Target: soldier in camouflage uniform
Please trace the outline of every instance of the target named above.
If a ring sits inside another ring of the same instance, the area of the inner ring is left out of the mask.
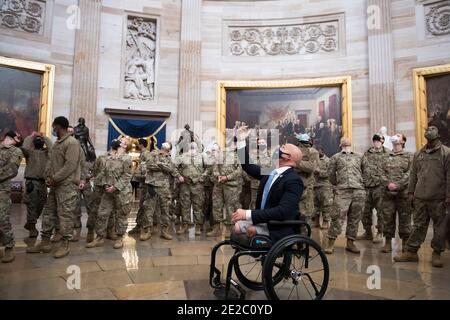
[[[261,138],[258,142],[258,148],[254,149],[250,151],[250,157],[254,163],[263,168],[270,168],[272,165],[272,160],[268,153],[267,146],[267,142]],[[251,177],[250,176],[251,182],[251,201],[248,209],[253,209],[257,207],[257,194],[259,189],[260,181]]]
[[[33,134],[25,138],[23,145],[21,149],[26,159],[26,166],[24,175],[26,182],[26,192],[24,202],[27,206],[27,221],[24,227],[25,229],[29,230],[29,238],[36,238],[39,234],[36,228],[36,224],[41,214],[47,198],[47,187],[45,181],[45,169],[49,160],[51,149],[53,145],[52,140],[36,132],[33,132]]]
[[[9,131],[0,145],[0,238],[2,238],[2,245],[5,246],[5,252],[2,258],[2,263],[11,263],[15,258],[13,250],[15,245],[14,236],[10,221],[10,211],[12,204],[10,196],[11,188],[10,181],[18,174],[18,170],[23,157],[22,151],[18,148],[21,144],[21,140],[20,135],[15,132]]]
[[[332,186],[329,179],[329,175],[328,168],[330,160],[325,154],[323,148],[318,148],[319,156],[319,163],[317,168],[314,172],[315,179],[314,190],[314,205],[315,209],[314,224],[315,227],[320,227],[323,229],[329,229],[329,222],[331,218],[331,212],[333,205],[333,195],[334,197]],[[320,222],[320,215],[323,219],[323,223],[321,227]]]
[[[74,213],[74,233],[71,242],[78,242],[80,238],[81,229],[82,225],[81,221],[82,211],[82,203],[84,203],[87,212],[88,218],[92,215],[91,209],[92,195],[92,186],[90,181],[93,177],[93,167],[94,163],[85,161],[86,160],[83,152],[81,164],[81,181],[79,185],[79,196],[76,209]]]
[[[237,154],[234,147],[230,147],[226,152],[221,153],[216,164],[213,167],[214,186],[213,193],[213,230],[207,233],[207,237],[216,237],[221,235],[220,223],[224,222],[223,215],[224,208],[226,212],[226,218],[225,223],[227,227],[226,237],[230,236],[232,227],[231,216],[236,210],[240,208],[239,198],[239,194],[242,172],[241,166],[238,161]]]
[[[207,148],[203,156],[203,163],[205,169],[203,175],[204,197],[204,205],[203,212],[205,217],[204,222],[209,221],[209,226],[213,226],[213,218],[212,214],[213,200],[212,196],[213,194],[214,181],[213,172],[213,167],[216,162],[217,153],[219,149],[217,145],[214,145]]]
[[[188,225],[191,221],[190,216],[192,206],[195,228],[195,235],[201,235],[203,228],[204,216],[203,212],[204,200],[203,175],[204,171],[202,154],[197,151],[197,143],[191,143],[190,148],[187,152],[177,158],[178,170],[184,179],[184,183],[180,184],[179,201],[180,201],[182,216],[182,224],[176,234],[183,234],[188,231]]]
[[[407,191],[408,187],[410,172],[413,156],[411,153],[404,151],[404,147],[406,143],[406,137],[400,133],[392,137],[391,141],[393,145],[393,149],[384,160],[380,167],[383,169],[382,180],[382,185],[384,190],[383,197],[383,210],[384,234],[386,241],[385,245],[381,251],[387,253],[392,252],[392,239],[395,237],[397,213],[399,220],[399,236],[405,244],[411,232],[411,208],[408,199]]]
[[[362,217],[362,223],[365,230],[364,234],[358,237],[359,240],[373,240],[374,243],[378,243],[382,242],[383,226],[383,210],[382,201],[384,190],[384,188],[381,183],[381,178],[383,171],[381,165],[388,154],[389,150],[383,146],[384,138],[378,135],[374,135],[373,140],[373,147],[368,150],[364,155],[363,160],[363,178],[366,191],[366,200]],[[375,237],[373,236],[372,227],[373,209],[376,209],[377,215],[377,233]]]
[[[304,186],[304,192],[300,201],[300,212],[303,217],[305,217],[307,223],[311,223],[311,218],[314,213],[314,188],[315,180],[314,173],[318,166],[319,160],[319,153],[316,149],[312,147],[310,135],[306,134],[302,134],[297,137],[299,142],[298,147],[302,151],[303,157],[302,161],[298,165],[296,170],[302,179]]]
[[[69,122],[65,117],[56,117],[53,123],[53,132],[58,138],[52,149],[50,160],[46,171],[47,185],[50,189],[46,203],[43,210],[43,216],[41,237],[41,241],[37,246],[26,249],[28,253],[50,252],[52,248],[50,242],[50,237],[58,222],[63,243],[54,254],[54,258],[61,258],[69,254],[69,242],[73,233],[73,214],[77,206],[78,194],[78,187],[80,182],[81,170],[80,163],[83,155],[78,141],[68,132]]]
[[[117,151],[109,156],[106,160],[104,170],[104,192],[96,218],[95,225],[95,229],[97,236],[92,242],[86,245],[87,249],[103,245],[107,229],[108,219],[111,213],[114,212],[115,229],[117,236],[113,246],[114,249],[119,249],[123,247],[123,237],[126,231],[128,222],[128,216],[131,210],[132,192],[131,180],[132,176],[132,158],[126,153],[129,149],[130,143],[126,138],[112,141],[112,149]]]
[[[448,207],[450,206],[450,149],[442,144],[438,128],[430,125],[425,134],[427,141],[427,145],[414,155],[408,188],[408,192],[413,204],[413,219],[414,223],[413,228],[404,248],[404,253],[394,257],[394,261],[399,262],[418,262],[418,257],[417,253],[425,239],[427,234],[430,218],[433,222],[433,238],[431,242],[431,247],[433,248],[432,261],[432,265],[437,268],[443,268],[443,263],[441,257],[441,253],[445,251],[445,242],[444,237],[439,233],[442,231],[441,224],[444,222]]]
[[[358,226],[363,209],[364,211],[365,193],[362,174],[362,155],[351,152],[351,141],[347,138],[341,138],[341,145],[342,151],[331,158],[328,169],[330,181],[336,188],[335,201],[334,207],[338,210],[332,211],[331,218],[332,219],[330,228],[328,232],[328,244],[325,250],[326,254],[333,254],[335,241],[342,231],[342,226],[346,217],[347,219],[346,235],[347,239],[346,250],[356,254],[361,251],[353,244],[357,236]]]
[[[171,201],[172,192],[170,188],[170,178],[171,176],[179,181],[179,182],[184,183],[184,179],[178,171],[175,164],[172,160],[170,155],[172,148],[171,142],[164,142],[159,154],[155,154],[147,161],[146,166],[147,170],[146,183],[148,195],[144,204],[147,218],[150,220],[155,212],[157,204],[159,203],[160,213],[161,237],[167,240],[171,240],[174,238],[169,234],[170,216],[170,212],[169,205]]]

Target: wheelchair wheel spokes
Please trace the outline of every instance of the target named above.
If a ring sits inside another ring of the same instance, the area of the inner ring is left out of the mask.
[[[256,257],[253,255],[240,255],[236,260],[234,267],[235,272],[237,277],[241,283],[245,286],[250,289],[259,291],[263,290],[262,277],[262,269],[264,257],[263,255]]]
[[[299,236],[298,239],[292,239],[275,247],[268,254],[264,268],[264,281],[265,293],[269,299],[280,300],[313,300],[322,299],[327,288],[329,276],[328,262],[319,245],[310,239]],[[280,261],[280,255],[284,257],[283,261],[288,262],[288,266],[283,268],[283,275],[280,281],[276,282],[273,273],[274,265]]]

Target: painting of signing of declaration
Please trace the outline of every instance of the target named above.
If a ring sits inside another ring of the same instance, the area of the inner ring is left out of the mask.
[[[297,144],[299,135],[308,133],[315,147],[322,147],[328,156],[332,156],[340,151],[339,146],[340,140],[343,135],[343,122],[341,100],[341,87],[313,87],[309,88],[284,88],[241,90],[227,90],[226,105],[226,124],[229,131],[243,122],[253,131],[262,131],[270,129],[278,129],[280,143],[292,143]]]
[[[18,131],[24,138],[39,128],[39,113],[41,94],[41,74],[4,66],[0,66],[0,139],[10,130]]]
[[[447,75],[435,76],[426,78],[426,89],[427,103],[428,121],[428,125],[434,125],[439,129],[442,142],[448,147],[450,147],[450,74],[445,74]]]

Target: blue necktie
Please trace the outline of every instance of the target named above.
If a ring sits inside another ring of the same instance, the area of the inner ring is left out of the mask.
[[[274,179],[277,173],[277,171],[275,170],[270,174],[269,178],[266,183],[264,188],[263,193],[261,204],[261,208],[262,210],[266,208],[265,207],[271,186]]]

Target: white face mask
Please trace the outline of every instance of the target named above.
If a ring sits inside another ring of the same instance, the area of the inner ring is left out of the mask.
[[[392,136],[391,138],[391,142],[394,144],[399,144],[401,143],[401,139],[397,136]]]

